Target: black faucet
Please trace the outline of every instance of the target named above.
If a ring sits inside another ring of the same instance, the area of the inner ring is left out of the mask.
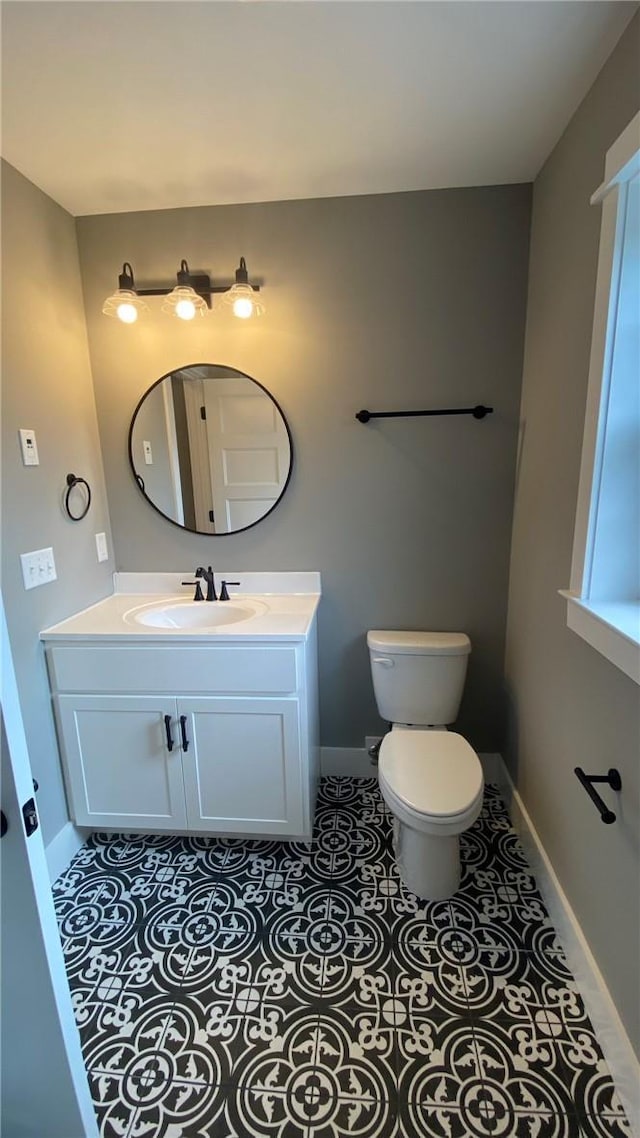
[[[220,601],[226,601],[231,600],[227,589],[227,585],[232,585],[239,586],[241,582],[237,581],[229,581],[223,580],[219,598]]]
[[[181,581],[182,585],[195,585],[195,594],[193,600],[196,601],[203,601],[204,598],[201,587],[200,581],[199,579],[195,581]]]
[[[214,571],[210,565],[206,570],[202,567],[197,567],[195,574],[196,578],[200,578],[206,581],[207,587],[207,591],[205,600],[210,602],[218,600],[215,587]]]

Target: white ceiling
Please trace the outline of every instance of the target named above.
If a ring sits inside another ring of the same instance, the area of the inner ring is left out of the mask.
[[[2,7],[2,149],[4,157],[74,215],[208,204],[347,195],[533,180],[638,5],[633,2],[569,2],[352,0],[228,0],[43,0],[4,0]]]

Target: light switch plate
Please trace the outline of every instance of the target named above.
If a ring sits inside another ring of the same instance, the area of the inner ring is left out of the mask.
[[[39,465],[39,459],[35,432],[30,429],[20,429],[19,434],[23,464],[26,466],[32,466]]]
[[[20,555],[24,586],[26,591],[57,579],[54,557],[52,547],[39,550]]]
[[[151,442],[147,440],[143,440],[143,449],[145,464],[149,465],[153,464],[153,460]]]

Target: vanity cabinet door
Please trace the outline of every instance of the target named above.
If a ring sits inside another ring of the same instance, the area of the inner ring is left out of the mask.
[[[296,699],[195,697],[178,699],[178,713],[184,720],[188,750],[182,753],[189,830],[225,833],[297,835],[303,831],[303,815],[299,717],[299,705]]]
[[[97,829],[113,830],[143,827],[151,831],[185,829],[186,814],[180,741],[175,699],[155,696],[117,696],[61,695],[56,698],[56,709],[59,725],[72,814],[76,824]],[[168,750],[166,715],[169,719],[173,748]]]

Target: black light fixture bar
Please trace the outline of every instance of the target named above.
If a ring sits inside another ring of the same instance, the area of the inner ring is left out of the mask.
[[[214,296],[215,292],[228,292],[231,287],[230,284],[214,284],[210,283],[206,284],[203,282],[210,280],[204,273],[191,273],[190,286],[199,296],[203,296],[206,300],[207,296]],[[173,288],[136,288],[138,296],[169,296]],[[260,292],[260,284],[252,284],[252,289],[256,292]]]
[[[200,296],[204,299],[208,307],[211,308],[211,296],[228,292],[232,285],[212,285],[210,275],[203,273],[191,273],[186,260],[182,260],[180,269],[177,275],[177,284],[190,286]],[[165,296],[170,294],[175,286],[162,288],[135,288],[138,296]],[[248,281],[245,260],[241,257],[241,270],[236,270],[236,282],[238,278],[238,272],[244,271],[244,276]],[[123,287],[133,287],[133,274],[130,266],[127,262],[124,268],[128,267],[131,273],[131,282],[128,286],[119,285]],[[260,286],[252,283],[251,287],[254,292],[260,292]]]
[[[204,275],[192,274],[190,278],[190,283],[195,292],[206,300],[208,295],[220,294],[228,292],[232,285],[211,285],[209,277]],[[137,294],[141,296],[162,296],[170,294],[174,286],[167,288],[160,288],[144,289],[136,287]],[[261,286],[252,284],[252,291],[257,292],[261,291]],[[205,284],[205,281],[210,283]]]
[[[423,410],[374,412],[364,409],[356,413],[355,418],[362,423],[366,423],[375,418],[415,417],[457,415],[471,415],[477,419],[482,419],[487,415],[493,413],[493,408],[479,404],[472,408],[438,409]]]
[[[227,287],[217,286],[211,286],[210,279],[206,274],[190,274],[189,280],[189,284],[197,294],[203,298],[210,309],[211,307],[211,294],[218,292],[223,292],[227,291]],[[175,286],[165,288],[136,288],[137,295],[142,296],[165,296],[170,294]]]

